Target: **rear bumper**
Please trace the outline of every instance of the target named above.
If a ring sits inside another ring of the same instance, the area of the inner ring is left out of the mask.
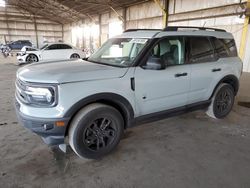
[[[25,127],[38,135],[42,137],[43,141],[48,145],[57,145],[64,144],[64,140],[65,136],[66,128],[69,121],[69,118],[65,118],[49,119],[32,117],[24,115],[19,109],[19,103],[15,102],[16,113],[18,118],[19,123]],[[62,121],[64,122],[64,126],[56,126],[56,122],[59,122],[57,121]]]

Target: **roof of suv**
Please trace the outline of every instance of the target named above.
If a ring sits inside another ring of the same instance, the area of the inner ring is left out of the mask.
[[[197,27],[187,27],[183,26],[179,27],[170,26],[162,30],[160,29],[134,29],[126,30],[124,33],[119,36],[116,37],[121,38],[160,38],[166,36],[208,36],[220,38],[225,38],[232,39],[233,37],[234,36],[230,33],[225,31],[225,30],[213,28]]]

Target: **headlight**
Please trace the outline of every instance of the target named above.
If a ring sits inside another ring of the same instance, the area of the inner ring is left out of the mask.
[[[26,52],[21,52],[23,51],[19,52],[18,51],[17,56],[22,56],[26,55]]]
[[[29,84],[18,81],[17,82],[16,86],[17,88],[17,95],[20,100],[27,104],[39,107],[52,107],[56,105],[57,103],[57,87],[55,86],[42,86]]]
[[[26,89],[25,93],[27,94],[27,98],[29,103],[33,104],[42,105],[51,105],[53,104],[55,100],[54,95],[55,97],[55,90],[54,92],[53,88],[47,88],[37,87],[27,86]]]

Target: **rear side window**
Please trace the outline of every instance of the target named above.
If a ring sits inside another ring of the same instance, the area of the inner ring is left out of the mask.
[[[214,50],[210,41],[207,37],[191,37],[189,38],[190,48],[190,63],[200,63],[216,61],[215,60]]]
[[[236,44],[235,43],[234,39],[220,39],[218,40],[222,41],[225,46],[229,52],[229,56],[232,57],[234,57],[238,55],[237,52]]]
[[[68,45],[64,44],[58,44],[59,47],[57,48],[62,49],[72,49],[72,47]]]
[[[237,56],[237,51],[235,43],[233,39],[222,39],[212,38],[213,43],[214,45],[215,51],[218,57],[221,58],[232,57]]]
[[[211,40],[212,40],[214,45],[215,51],[218,57],[218,58],[222,58],[229,57],[229,51],[224,43],[220,40],[216,38],[212,38]]]

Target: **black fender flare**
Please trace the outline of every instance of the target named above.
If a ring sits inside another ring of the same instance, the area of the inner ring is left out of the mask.
[[[237,95],[239,88],[239,82],[238,78],[234,75],[228,75],[224,77],[217,83],[217,84],[213,91],[212,95],[211,95],[210,99],[212,98],[216,90],[221,83],[227,83],[231,84],[234,89],[235,96]]]
[[[70,122],[72,120],[79,110],[92,103],[101,103],[109,105],[117,109],[121,113],[123,117],[125,122],[125,126],[124,128],[130,127],[133,125],[134,121],[134,111],[131,104],[130,103],[127,99],[120,95],[113,93],[99,93],[97,94],[91,95],[85,98],[84,98],[76,103],[65,113],[64,117],[70,118]],[[69,126],[69,124],[67,128],[68,130]]]

